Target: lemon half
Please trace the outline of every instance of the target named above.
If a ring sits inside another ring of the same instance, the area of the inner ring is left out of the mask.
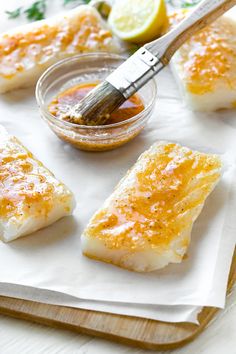
[[[127,41],[131,41],[135,43],[142,43],[150,41],[160,36],[162,29],[166,24],[167,20],[167,15],[166,8],[164,0],[117,0],[112,8],[108,21],[110,26],[112,30],[117,36],[123,40]]]

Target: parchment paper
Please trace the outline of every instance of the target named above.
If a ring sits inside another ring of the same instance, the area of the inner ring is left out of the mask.
[[[146,274],[138,274],[88,259],[80,254],[80,235],[89,218],[111,192],[116,184],[126,171],[135,161],[139,154],[158,139],[174,140],[202,150],[223,153],[232,149],[229,138],[232,132],[232,145],[234,129],[224,123],[219,115],[206,116],[191,113],[174,98],[161,98],[150,123],[141,136],[129,144],[117,150],[100,154],[81,152],[60,141],[40,119],[31,88],[6,95],[1,99],[1,121],[8,130],[16,135],[60,178],[74,191],[78,204],[74,217],[64,219],[48,228],[9,244],[0,243],[0,277],[2,294],[7,287],[3,283],[17,284],[64,293],[79,299],[77,306],[88,305],[88,300],[102,301],[101,308],[104,308],[104,302],[109,302],[108,307],[112,310],[111,302],[121,303],[114,311],[125,313],[133,308],[126,303],[140,304],[139,312],[146,311],[145,316],[155,317],[159,315],[154,310],[156,305],[192,305],[191,313],[196,311],[196,307],[207,305],[224,307],[226,282],[235,240],[235,222],[230,212],[235,210],[234,185],[231,181],[235,175],[232,160],[226,164],[224,175],[220,183],[208,200],[204,209],[193,230],[192,241],[187,259],[181,265],[171,265],[162,271]],[[71,305],[71,300],[63,298],[63,304]],[[162,80],[168,79],[168,72],[162,75]],[[98,303],[89,304],[98,307]],[[147,303],[150,307],[144,307]]]
[[[176,322],[185,321],[196,322],[196,315],[202,305],[224,307],[228,274],[235,244],[236,224],[234,213],[236,204],[235,187],[234,153],[236,146],[235,132],[236,126],[235,111],[231,111],[208,114],[198,114],[189,111],[181,100],[169,70],[165,70],[158,77],[159,98],[153,115],[148,125],[141,135],[127,145],[111,152],[99,153],[91,153],[78,151],[60,140],[52,133],[39,116],[34,97],[34,89],[20,90],[0,97],[0,122],[10,133],[14,134],[49,168],[73,190],[77,200],[77,207],[73,216],[62,220],[46,229],[8,244],[0,243],[0,294],[22,297],[52,303],[85,308],[89,308]],[[204,151],[225,154],[227,161],[223,178],[208,200],[201,215],[195,224],[192,235],[192,240],[187,259],[179,265],[171,265],[162,271],[146,274],[136,274],[113,266],[90,260],[82,256],[80,248],[80,235],[90,217],[112,191],[119,180],[133,164],[139,155],[158,139],[174,141]]]

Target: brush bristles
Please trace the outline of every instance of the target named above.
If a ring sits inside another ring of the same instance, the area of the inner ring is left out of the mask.
[[[72,123],[79,124],[94,126],[95,125],[102,125],[106,123],[109,119],[112,112],[122,104],[126,101],[125,97],[115,88],[109,83],[109,82],[105,81],[94,88],[90,93],[71,109],[69,113],[64,119]]]

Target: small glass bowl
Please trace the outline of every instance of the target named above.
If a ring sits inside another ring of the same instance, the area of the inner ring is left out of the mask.
[[[93,126],[79,125],[67,122],[59,119],[49,113],[48,108],[49,103],[61,92],[78,84],[87,82],[102,81],[118,66],[127,59],[118,55],[107,53],[93,53],[75,56],[61,61],[50,67],[40,78],[36,87],[36,97],[42,118],[46,121],[49,126],[58,137],[63,140],[82,150],[93,151],[102,151],[114,149],[126,143],[139,134],[146,124],[153,110],[157,93],[156,85],[154,80],[149,81],[139,92],[144,104],[145,108],[142,112],[131,118],[122,122],[108,125]]]

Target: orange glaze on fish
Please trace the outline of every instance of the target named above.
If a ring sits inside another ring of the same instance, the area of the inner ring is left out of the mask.
[[[7,135],[2,135],[0,143],[0,219],[8,219],[12,217],[21,218],[22,222],[30,215],[46,217],[51,211],[55,203],[56,193],[58,193],[57,202],[65,203],[65,212],[67,207],[66,202],[69,197],[69,192],[66,191],[65,187],[61,182],[57,181],[53,175],[14,137]]]
[[[0,77],[7,79],[11,79],[18,73],[26,71],[37,65],[41,65],[46,67],[46,63],[52,64],[56,59],[58,60],[66,57],[85,52],[98,51],[108,51],[112,40],[112,35],[110,31],[105,28],[99,15],[96,10],[88,6],[82,6],[77,9],[71,11],[56,22],[50,19],[34,24],[30,24],[23,29],[19,28],[19,31],[4,33],[0,36]]]
[[[138,251],[150,248],[157,249],[165,249],[191,226],[198,214],[196,210],[200,210],[206,199],[214,187],[220,176],[221,160],[215,155],[209,155],[193,151],[187,148],[171,143],[154,146],[142,155],[134,167],[128,173],[102,207],[93,217],[84,233],[85,237],[93,238],[102,241],[105,247],[110,249]],[[184,237],[181,245],[184,249],[188,245],[190,238]]]
[[[234,23],[230,22],[227,18],[221,17],[212,24],[191,37],[179,50],[179,63],[183,65],[188,89],[192,94],[203,95],[214,90],[219,80],[231,90],[236,89],[236,78],[235,74],[236,70],[236,28]],[[188,11],[180,11],[174,13],[169,16],[169,21],[170,27],[173,27],[185,17]]]

